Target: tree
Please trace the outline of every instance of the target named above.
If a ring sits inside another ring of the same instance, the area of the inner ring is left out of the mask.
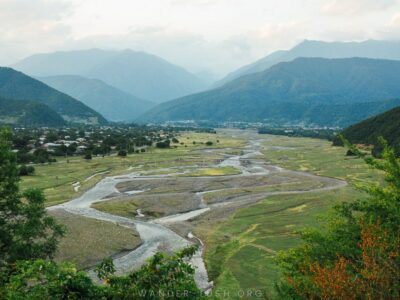
[[[344,141],[354,154],[364,159],[366,163],[374,168],[384,172],[385,184],[369,184],[358,187],[370,196],[366,199],[360,199],[350,203],[343,203],[335,207],[333,213],[326,224],[320,229],[311,228],[301,232],[301,237],[304,243],[299,247],[280,254],[277,260],[283,275],[282,280],[277,284],[278,292],[286,299],[400,299],[400,259],[399,255],[400,249],[400,165],[393,150],[389,148],[385,141],[381,140],[383,147],[383,158],[379,160],[363,153],[353,146]]]
[[[89,150],[88,153],[87,151],[84,157],[84,159],[89,160],[93,159],[92,158],[92,154]]]
[[[58,240],[63,234],[63,228],[55,222],[53,218],[47,215],[44,205],[44,197],[42,192],[36,189],[29,189],[21,194],[19,190],[19,169],[16,163],[16,156],[11,150],[11,134],[9,130],[4,129],[0,129],[0,273],[5,274],[9,265],[14,263],[19,260],[45,258],[52,257],[57,247]],[[5,278],[0,278],[0,281]]]
[[[19,176],[24,176],[33,175],[35,171],[34,167],[32,166],[21,165],[19,168]]]
[[[122,157],[126,157],[127,155],[127,154],[126,150],[119,150],[118,152],[118,156]]]
[[[86,272],[78,271],[71,263],[64,263],[58,264],[54,262],[42,260],[30,261],[21,261],[17,263],[14,272],[3,286],[0,285],[0,298],[11,299],[127,299],[205,299],[204,293],[197,288],[193,277],[194,269],[187,261],[195,253],[196,249],[192,247],[183,250],[174,255],[170,256],[161,253],[157,253],[144,265],[140,269],[125,276],[114,276],[115,269],[111,259],[105,259],[95,270],[105,285],[99,285],[93,282]]]

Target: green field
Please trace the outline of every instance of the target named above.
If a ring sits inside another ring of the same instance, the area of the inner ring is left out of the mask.
[[[202,224],[195,231],[206,242],[206,251],[205,258],[210,277],[214,280],[215,286],[214,292],[226,293],[230,295],[230,299],[239,299],[238,293],[249,290],[252,296],[244,297],[249,299],[256,298],[255,293],[260,291],[269,298],[275,299],[274,283],[279,275],[274,261],[277,251],[288,249],[297,245],[301,242],[295,231],[308,226],[318,226],[317,217],[328,211],[334,204],[344,201],[349,201],[366,195],[349,186],[338,190],[291,195],[272,196],[256,204],[238,210],[226,220],[221,223]],[[319,175],[339,178],[347,180],[350,184],[380,179],[380,174],[369,169],[362,160],[345,156],[346,149],[337,147],[332,147],[330,142],[323,140],[303,138],[291,138],[276,136],[259,136],[265,139],[264,146],[274,146],[264,151],[266,161],[285,168],[293,170],[305,171]]]
[[[61,203],[77,197],[83,192],[89,189],[105,176],[118,175],[139,171],[150,171],[157,173],[153,170],[158,169],[191,165],[203,165],[206,167],[211,164],[214,160],[219,158],[218,153],[219,149],[224,148],[234,148],[243,145],[243,140],[235,138],[231,138],[220,134],[196,133],[187,132],[182,134],[177,138],[185,145],[178,144],[174,144],[177,148],[164,149],[150,148],[144,153],[127,155],[124,159],[116,156],[96,157],[89,161],[84,160],[82,157],[71,157],[68,163],[64,158],[56,163],[39,165],[35,166],[35,176],[24,176],[21,181],[21,189],[32,188],[39,188],[44,191],[46,198],[46,205],[49,206]],[[74,191],[73,183],[80,182],[80,187],[78,192]],[[206,155],[199,151],[205,149],[216,150]],[[212,141],[214,145],[210,146],[204,145],[208,141]],[[96,173],[103,173],[93,177]]]

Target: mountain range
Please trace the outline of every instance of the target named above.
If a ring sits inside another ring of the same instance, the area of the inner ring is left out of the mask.
[[[75,75],[92,79],[98,79],[112,86],[130,94],[138,98],[154,102],[159,103],[203,90],[207,87],[205,83],[193,74],[178,66],[170,63],[163,59],[154,55],[130,50],[117,51],[94,49],[86,50],[59,52],[33,55],[13,65],[12,67],[34,77],[43,77],[63,75]]]
[[[329,42],[306,40],[289,50],[283,50],[277,51],[253,63],[242,67],[237,70],[232,72],[219,81],[214,84],[214,87],[218,87],[223,85],[228,82],[245,75],[263,71],[276,64],[282,62],[288,62],[300,57],[338,58],[348,58],[357,57],[394,60],[400,60],[400,41],[385,41],[369,40],[361,42]]]
[[[260,121],[281,124],[309,124],[325,126],[347,126],[374,114],[384,111],[398,105],[398,100],[392,100],[400,95],[400,61],[359,58],[335,59],[313,58],[299,58],[289,62],[279,63],[262,72],[246,75],[215,89],[183,97],[157,106],[142,116],[141,121],[159,122],[170,120],[248,121],[253,122]],[[351,110],[355,114],[348,114]]]
[[[149,101],[140,99],[132,95],[107,84],[100,80],[96,79],[90,79],[74,75],[59,75],[61,76],[39,77],[38,79],[48,85],[75,98],[101,114],[109,121],[120,122],[131,122],[146,111],[153,107],[155,104]]]
[[[0,96],[7,99],[25,101],[31,101],[42,104],[48,107],[52,112],[56,112],[64,121],[73,123],[90,124],[95,125],[107,123],[106,119],[98,113],[84,104],[68,95],[62,93],[57,90],[52,88],[41,82],[22,73],[9,68],[0,67]]]

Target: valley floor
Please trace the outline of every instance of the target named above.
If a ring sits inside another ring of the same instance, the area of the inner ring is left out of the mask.
[[[198,269],[196,276],[197,283],[207,291],[213,285],[212,293],[226,299],[245,298],[275,297],[273,285],[279,275],[274,264],[274,258],[277,252],[295,246],[300,242],[294,231],[306,226],[316,225],[316,216],[340,201],[349,201],[363,195],[346,184],[378,179],[380,174],[373,173],[358,159],[345,156],[345,149],[331,146],[329,142],[322,140],[259,135],[251,131],[223,130],[216,135],[185,133],[179,139],[183,144],[174,149],[152,151],[144,154],[132,155],[125,159],[116,157],[97,158],[90,162],[71,161],[38,168],[38,175],[25,180],[24,185],[43,187],[49,199],[49,205],[64,202],[48,209],[69,227],[70,232],[61,244],[59,259],[67,258],[76,261],[82,266],[89,266],[102,257],[120,254],[114,261],[120,273],[136,268],[157,250],[173,251],[192,243],[200,244],[200,249],[192,262]],[[86,232],[93,232],[92,239],[83,233],[75,240],[70,236],[79,234],[76,224],[80,222]],[[113,236],[112,240],[100,238],[104,227],[104,236]],[[213,146],[206,146],[205,141],[213,141]],[[85,224],[98,221],[104,225]]]

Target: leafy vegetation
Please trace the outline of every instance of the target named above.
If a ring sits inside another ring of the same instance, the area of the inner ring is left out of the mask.
[[[277,64],[262,72],[249,75],[239,78],[219,88],[188,96],[159,105],[143,115],[139,120],[148,121],[193,120],[264,122],[282,125],[314,124],[322,126],[347,126],[371,116],[399,105],[400,100],[389,100],[399,96],[400,90],[400,62],[396,61],[355,58],[343,59],[299,58],[290,62]]]
[[[15,154],[11,152],[11,135],[8,130],[0,129],[0,251],[0,283],[7,280],[4,276],[12,271],[12,265],[19,260],[46,258],[53,256],[57,246],[57,242],[64,232],[63,228],[55,222],[53,218],[47,215],[44,206],[44,197],[42,192],[37,189],[28,189],[21,194],[19,190],[19,170],[17,166]]]
[[[383,148],[379,142],[379,137],[383,137],[394,150],[397,156],[400,156],[400,107],[398,107],[373,117],[351,126],[343,130],[341,134],[353,144],[374,145],[373,154],[379,156],[382,152]],[[344,145],[338,135],[334,140],[334,145]]]
[[[385,173],[385,185],[367,184],[358,187],[368,193],[370,197],[336,205],[334,211],[320,229],[312,228],[301,231],[301,237],[303,242],[301,246],[282,253],[278,256],[278,262],[284,276],[278,285],[278,290],[281,296],[286,299],[398,299],[400,295],[400,287],[398,279],[400,275],[400,242],[399,238],[400,226],[399,198],[400,192],[400,166],[392,149],[384,145],[383,160],[376,160],[360,152],[355,147],[351,147],[352,152],[363,158],[367,164]]]

